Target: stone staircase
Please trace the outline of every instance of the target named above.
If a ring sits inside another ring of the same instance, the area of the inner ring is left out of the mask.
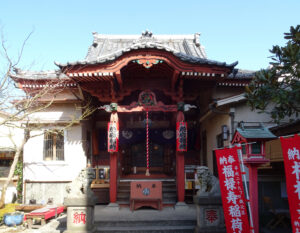
[[[163,200],[163,204],[168,205],[175,205],[177,200],[177,197],[176,184],[175,180],[165,180],[163,181],[162,182],[162,190]],[[119,183],[117,195],[117,203],[120,205],[129,205],[130,203],[130,181],[122,181],[122,179]]]
[[[167,233],[190,233],[195,232],[196,220],[158,220],[152,221],[151,219],[147,220],[141,220],[135,219],[137,220],[115,221],[99,221],[95,222],[96,228],[96,232],[100,232],[129,233],[135,233],[139,232],[144,233],[153,233],[153,232],[157,233],[161,232],[162,233],[166,232]]]

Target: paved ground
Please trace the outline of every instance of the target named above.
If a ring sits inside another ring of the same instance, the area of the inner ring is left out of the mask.
[[[162,211],[150,209],[141,209],[131,212],[129,208],[119,208],[108,207],[105,205],[97,205],[95,208],[95,222],[100,221],[111,221],[134,220],[145,220],[149,221],[162,220],[174,220],[179,219],[196,220],[196,208],[194,205],[190,205],[186,208],[182,209],[182,207],[178,208],[168,207],[164,207]],[[56,219],[51,220],[44,226],[39,229],[33,229],[29,230],[24,226],[11,227],[1,226],[0,228],[0,232],[7,233],[16,233],[20,232],[31,233],[39,233],[37,232],[46,233],[58,233],[63,232],[66,228],[66,213],[60,217]]]
[[[169,220],[184,219],[191,220],[196,219],[196,209],[194,205],[188,205],[188,208],[184,209],[176,209],[172,207],[166,207],[161,211],[150,209],[141,209],[133,212],[128,209],[130,208],[120,208],[119,210],[115,208],[110,208],[103,205],[97,205],[95,208],[95,222],[102,220],[112,221],[130,220],[134,219],[143,220],[147,219],[148,221],[157,220],[163,220],[167,219]],[[66,228],[66,213],[56,219],[49,221],[46,225],[39,229],[27,229],[26,226],[8,227],[4,226],[0,226],[0,233],[17,233],[21,232],[28,233],[62,233]],[[292,232],[291,229],[285,228],[280,228],[272,230],[264,228],[261,231],[261,233],[287,233]]]

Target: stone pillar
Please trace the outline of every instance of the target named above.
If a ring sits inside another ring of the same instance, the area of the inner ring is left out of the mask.
[[[95,202],[90,199],[86,198],[66,198],[64,201],[64,205],[67,206],[67,229],[64,233],[88,233],[95,232],[96,230],[94,226],[94,208]]]
[[[226,229],[224,219],[221,196],[211,196],[209,195],[205,196],[201,196],[197,195],[195,196],[194,197],[194,203],[196,204],[197,218],[197,225],[195,231],[195,232],[200,233],[206,232],[213,233],[226,233]]]
[[[64,200],[64,204],[67,208],[67,228],[66,233],[86,233],[95,232],[94,225],[94,207],[96,203],[97,199],[90,187],[90,185],[93,179],[94,174],[92,169],[87,168],[82,170],[78,176],[71,184],[66,187],[67,195]]]
[[[224,215],[222,205],[222,200],[221,196],[220,185],[218,179],[212,175],[212,172],[207,168],[209,167],[201,166],[197,170],[197,177],[199,181],[200,186],[196,196],[194,196],[194,203],[196,204],[197,218],[197,225],[195,231],[201,233],[207,232],[212,233],[226,233],[226,228],[224,219]]]

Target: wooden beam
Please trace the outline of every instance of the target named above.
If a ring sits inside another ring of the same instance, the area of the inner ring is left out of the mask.
[[[115,75],[118,83],[120,87],[120,90],[124,89],[123,88],[123,82],[121,77],[121,73],[122,72],[119,71],[115,72]]]
[[[175,91],[175,85],[178,79],[179,75],[180,72],[178,70],[174,70],[172,77],[171,83],[172,81],[171,86],[171,90],[174,91]]]

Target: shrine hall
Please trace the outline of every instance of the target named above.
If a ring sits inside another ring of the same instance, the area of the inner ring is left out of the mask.
[[[20,88],[27,93],[32,93],[48,85],[57,85],[57,91],[50,107],[39,113],[40,123],[47,127],[65,125],[74,115],[79,116],[87,105],[93,112],[69,128],[60,137],[49,134],[30,140],[24,152],[24,180],[26,180],[26,190],[25,199],[29,199],[36,194],[34,190],[38,183],[47,186],[48,182],[55,184],[58,190],[62,189],[79,174],[80,170],[90,166],[95,172],[91,187],[98,198],[98,203],[115,203],[119,205],[130,205],[130,191],[133,182],[154,182],[149,191],[154,187],[162,189],[162,200],[159,207],[191,202],[196,190],[194,182],[194,174],[198,166],[208,166],[210,170],[215,170],[215,160],[212,152],[214,148],[230,144],[238,119],[238,106],[245,106],[244,88],[253,78],[253,72],[235,69],[237,62],[221,62],[208,59],[204,48],[200,41],[200,34],[182,35],[157,35],[147,31],[139,35],[104,35],[93,32],[93,41],[84,60],[62,63],[55,62],[59,69],[51,71],[28,71],[16,69],[12,77]],[[64,196],[63,192],[47,195],[60,203]],[[52,100],[47,94],[44,101]],[[36,145],[33,149],[29,152],[30,145]]]

